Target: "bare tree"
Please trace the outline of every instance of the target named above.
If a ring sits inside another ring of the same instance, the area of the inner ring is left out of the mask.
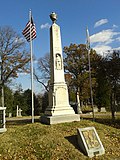
[[[1,78],[0,84],[2,92],[2,106],[4,106],[4,89],[3,89],[5,84],[9,82],[12,78],[16,78],[18,77],[18,73],[23,72],[28,72],[28,63],[30,60],[30,55],[25,49],[25,42],[23,38],[19,35],[10,27],[6,26],[7,27],[0,27],[0,67],[1,75],[0,80]]]
[[[49,53],[46,53],[44,57],[39,58],[38,63],[38,68],[41,72],[42,73],[42,77],[44,77],[44,79],[48,80],[50,77],[50,57]]]
[[[34,76],[37,81],[38,82],[43,85],[43,86],[46,90],[48,93],[49,89],[48,86],[48,82],[50,78],[50,57],[49,53],[46,53],[45,56],[38,59],[38,69],[41,74],[40,76],[36,73],[34,71]]]

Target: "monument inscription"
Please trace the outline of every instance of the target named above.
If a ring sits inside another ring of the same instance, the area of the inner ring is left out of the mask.
[[[66,100],[67,96],[66,93],[66,89],[61,87],[58,87],[56,91],[56,100],[58,105],[62,105],[60,104],[65,105],[66,105]],[[62,93],[62,94],[61,95],[61,93]]]

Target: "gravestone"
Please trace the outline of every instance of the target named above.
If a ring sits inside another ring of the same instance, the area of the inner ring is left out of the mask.
[[[100,140],[100,139],[94,127],[88,127],[86,128],[78,128],[77,130],[78,142],[79,146],[81,149],[87,156],[92,157],[101,155],[105,153],[105,151],[101,141]]]
[[[61,37],[60,28],[56,23],[57,18],[57,14],[53,12],[50,15],[50,17],[53,23],[50,29],[50,74],[49,93],[49,105],[46,109],[45,111],[45,115],[40,117],[41,122],[48,124],[52,124],[59,123],[76,121],[80,121],[80,116],[74,112],[73,108],[71,107],[69,103],[68,90],[67,85],[65,81],[64,72],[63,60],[62,51]]]
[[[19,108],[18,111],[18,117],[22,117],[21,111],[22,112],[21,108]]]
[[[21,108],[17,107],[19,106],[17,104],[16,113],[16,117],[22,117],[22,113],[21,115],[22,112]]]
[[[98,107],[94,107],[94,112],[98,112]]]
[[[18,106],[17,104],[16,113],[16,117],[18,117]]]
[[[8,115],[9,119],[10,118],[12,117],[12,113],[10,112]]]
[[[105,107],[101,107],[100,113],[101,112],[107,113],[106,112],[106,111]]]
[[[0,107],[0,133],[2,133],[6,131],[7,129],[5,127],[5,113],[6,107]]]

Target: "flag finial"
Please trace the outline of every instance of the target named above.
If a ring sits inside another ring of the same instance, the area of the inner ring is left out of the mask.
[[[90,39],[89,34],[88,27],[86,27],[86,38],[87,36],[86,47],[89,51],[90,49]]]

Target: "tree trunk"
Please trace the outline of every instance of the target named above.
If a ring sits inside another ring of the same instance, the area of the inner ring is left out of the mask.
[[[2,107],[4,107],[4,86],[2,86],[2,91],[1,89],[2,93],[1,100],[2,104]]]
[[[113,92],[111,95],[111,109],[112,119],[114,122],[115,118],[115,94]]]
[[[2,60],[0,64],[0,68],[1,72],[0,74],[1,88],[1,104],[3,108],[4,106],[4,83],[3,78],[4,80],[3,75],[3,53],[1,56],[1,60]]]

